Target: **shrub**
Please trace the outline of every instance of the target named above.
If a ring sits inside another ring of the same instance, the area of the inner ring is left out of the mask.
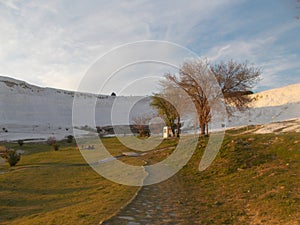
[[[24,140],[18,140],[18,142],[19,146],[23,146],[24,142]]]
[[[146,115],[137,116],[133,118],[132,119],[133,127],[138,133],[140,138],[141,137],[149,137],[150,135],[149,125],[146,125],[150,123],[149,122],[153,117],[153,115],[148,114]]]
[[[9,164],[12,167],[16,165],[20,160],[21,158],[21,154],[16,151],[17,150],[11,149],[6,149],[6,151],[1,154],[1,157],[5,159]]]
[[[52,145],[55,151],[58,151],[59,149],[59,144],[55,143]]]
[[[56,138],[52,136],[53,137],[49,137],[46,142],[48,145],[52,146],[55,151],[59,150],[59,144],[57,144]]]
[[[53,137],[49,137],[46,142],[48,145],[54,145],[56,142],[56,138],[52,136]]]
[[[74,138],[74,136],[72,135],[68,135],[67,137],[67,141],[68,143],[72,143]]]

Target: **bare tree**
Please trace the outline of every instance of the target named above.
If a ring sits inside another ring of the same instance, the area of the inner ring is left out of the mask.
[[[220,62],[219,64],[215,64],[210,67],[212,72],[216,78],[220,86],[225,100],[227,104],[227,111],[231,116],[237,108],[238,112],[247,109],[248,104],[251,100],[248,95],[251,94],[251,90],[259,79],[261,73],[261,69],[257,68],[252,65],[251,66],[246,62],[242,63],[238,63],[232,60],[227,61],[229,62]]]
[[[227,109],[232,115],[232,106],[235,106],[239,110],[243,110],[246,106],[246,105],[250,100],[246,95],[258,79],[260,74],[260,69],[250,66],[246,63],[237,63],[231,60],[227,63],[221,62],[220,64],[210,65],[206,59],[204,60],[197,60],[184,63],[179,71],[179,77],[169,74],[165,75],[168,80],[184,90],[191,98],[198,112],[198,116],[201,133],[203,135],[208,134],[208,124],[211,120],[212,116],[211,107],[218,98],[221,98],[220,94],[216,94],[216,86],[214,81],[212,80],[216,78],[226,102],[228,105]]]
[[[179,78],[174,75],[168,74],[166,76],[167,80],[171,81],[179,87],[183,89],[191,98],[198,112],[199,118],[198,116],[201,134],[205,134],[206,126],[211,119],[211,114],[207,96],[207,91],[203,88],[206,87],[207,88],[209,83],[207,77],[208,79],[208,65],[206,61],[195,61],[191,62],[187,62],[183,64],[179,71]]]
[[[138,132],[140,137],[143,137],[150,136],[149,125],[150,120],[153,118],[153,115],[147,114],[146,115],[142,115],[138,116],[132,118],[132,122],[133,126]]]

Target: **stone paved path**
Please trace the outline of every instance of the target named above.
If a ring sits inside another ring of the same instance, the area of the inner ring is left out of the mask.
[[[188,190],[185,189],[183,184],[179,177],[175,175],[175,176],[166,181],[162,182],[163,183],[143,187],[133,201],[119,212],[116,216],[109,220],[104,222],[103,224],[107,225],[118,224],[135,225],[142,224],[140,225],[149,224],[195,224],[191,219],[191,207],[189,207],[189,202],[193,200],[188,198]]]

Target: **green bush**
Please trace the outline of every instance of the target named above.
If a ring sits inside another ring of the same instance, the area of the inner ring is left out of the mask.
[[[74,136],[72,135],[68,135],[67,138],[67,143],[72,143],[74,138]]]
[[[18,142],[19,146],[23,146],[24,142],[24,140],[18,140]]]
[[[3,153],[2,153],[1,157],[5,159],[9,164],[11,167],[16,165],[20,160],[21,158],[21,154],[19,153],[17,153],[17,151],[13,149],[8,149]]]

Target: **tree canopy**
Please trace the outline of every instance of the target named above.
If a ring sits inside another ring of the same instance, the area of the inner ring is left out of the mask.
[[[166,78],[168,82],[173,84],[173,86],[181,89],[189,95],[193,102],[198,112],[198,117],[201,133],[203,135],[208,133],[208,123],[211,122],[212,116],[212,112],[211,110],[214,103],[219,98],[223,98],[226,104],[226,108],[229,115],[233,115],[236,110],[241,111],[248,107],[246,106],[251,100],[248,95],[253,87],[259,79],[262,70],[246,63],[248,62],[240,63],[230,60],[227,62],[222,62],[214,64],[208,62],[205,58],[204,60],[197,60],[185,62],[180,68],[178,75],[172,74],[166,74]],[[216,83],[219,85],[220,93],[216,93]]]

